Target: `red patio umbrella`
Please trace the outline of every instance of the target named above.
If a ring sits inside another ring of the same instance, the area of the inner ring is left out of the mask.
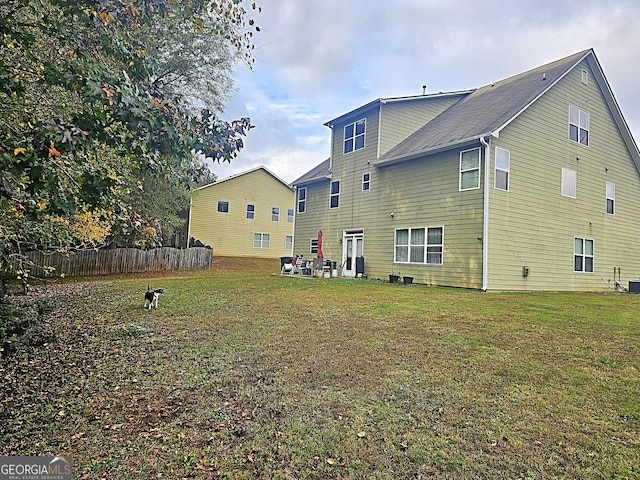
[[[317,235],[318,235],[317,243],[318,249],[317,254],[317,258],[323,259],[322,245],[322,242],[323,234],[322,230],[319,230]]]

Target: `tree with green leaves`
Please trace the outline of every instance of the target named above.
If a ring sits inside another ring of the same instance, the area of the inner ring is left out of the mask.
[[[25,249],[99,246],[114,237],[151,245],[161,239],[159,233],[169,231],[175,222],[171,209],[177,213],[188,201],[190,189],[202,175],[211,175],[204,160],[219,162],[231,161],[243,147],[243,138],[252,126],[248,118],[227,122],[217,117],[232,87],[232,70],[239,61],[251,65],[254,33],[259,31],[249,13],[259,13],[260,7],[237,0],[0,0],[0,269],[5,270]],[[156,208],[161,197],[164,209]]]

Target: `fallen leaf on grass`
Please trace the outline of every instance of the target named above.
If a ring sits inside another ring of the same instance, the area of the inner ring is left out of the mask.
[[[366,437],[366,433],[365,431],[361,431],[357,433],[357,435],[359,438],[363,438]]]

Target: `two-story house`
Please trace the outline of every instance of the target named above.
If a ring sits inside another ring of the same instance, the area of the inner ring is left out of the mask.
[[[264,167],[264,165],[216,182],[198,189],[192,201],[189,218],[189,236],[211,246],[216,256],[246,256],[268,258],[275,258],[292,255],[295,195],[291,186]]]
[[[474,90],[375,100],[326,123],[332,135],[330,158],[292,183],[296,188],[296,217],[294,253],[309,254],[318,230],[323,230],[323,256],[337,261],[342,276],[356,276],[356,257],[364,257],[365,273],[369,278],[385,278],[392,273],[412,277],[416,283],[494,290],[602,290],[640,277],[640,154],[594,52],[590,49]]]

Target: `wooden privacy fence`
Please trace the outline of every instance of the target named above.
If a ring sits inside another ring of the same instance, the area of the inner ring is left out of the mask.
[[[151,250],[143,250],[132,248],[121,248],[79,251],[68,254],[58,253],[27,252],[25,256],[35,265],[29,267],[36,276],[43,276],[45,267],[54,267],[53,276],[75,276],[162,271],[167,270],[181,270],[204,269],[210,268],[212,264],[213,250],[209,248],[197,247],[182,249],[164,247]]]

